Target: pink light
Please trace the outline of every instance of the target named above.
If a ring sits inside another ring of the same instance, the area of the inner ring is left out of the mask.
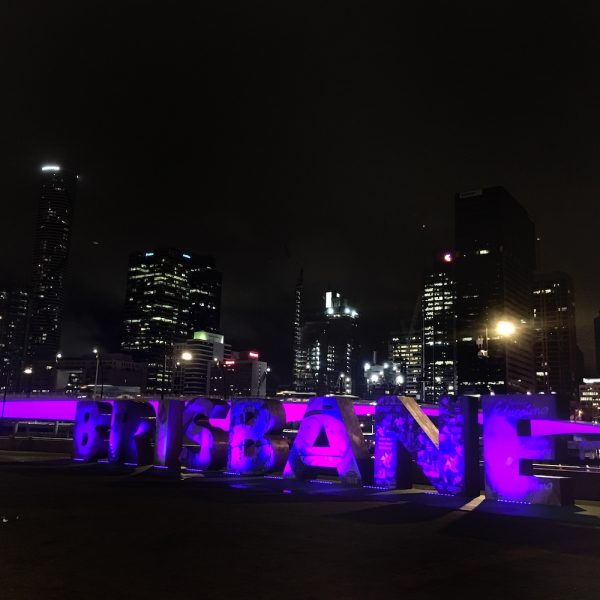
[[[49,420],[74,421],[77,400],[71,399],[50,398],[42,400],[21,399],[17,400],[7,400],[4,409],[4,418],[9,419]],[[283,402],[287,422],[296,422],[301,421],[306,410],[307,403]],[[376,405],[366,404],[354,404],[355,413],[359,416],[369,416],[375,414]],[[210,419],[211,425],[218,427],[227,431],[229,427],[229,415],[223,419]],[[439,413],[438,407],[423,407],[423,412],[430,417],[437,417]],[[150,400],[149,402],[157,413],[159,400]],[[480,410],[478,417],[479,424],[483,423],[483,417]],[[573,433],[585,433],[581,428],[577,428]],[[599,426],[588,425],[587,427],[595,427],[600,430]],[[112,400],[106,399],[102,401],[113,403]],[[586,433],[592,432],[591,428]]]
[[[592,435],[600,435],[600,426],[589,423],[579,422],[570,422],[553,420],[537,419],[531,420],[531,436],[541,436],[567,434]]]
[[[224,363],[225,365],[230,366],[235,364],[235,360],[225,360]]]
[[[249,357],[254,358],[259,358],[259,354],[258,352],[254,352],[250,351],[249,353]]]
[[[444,262],[449,263],[451,263],[453,260],[453,255],[449,252],[448,252],[444,254],[443,257]]]

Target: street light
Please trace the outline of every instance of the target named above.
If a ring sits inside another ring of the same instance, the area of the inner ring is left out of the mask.
[[[31,392],[31,382],[29,378],[28,377],[28,382],[26,392],[26,396],[29,397]],[[32,367],[26,367],[23,372],[23,373],[27,375],[32,375],[33,371]]]
[[[513,322],[502,320],[497,323],[496,327],[496,331],[498,335],[505,337],[514,335],[516,331],[516,328]]]
[[[94,393],[93,391],[94,398],[96,398],[97,388],[98,377],[99,367],[99,353],[97,348],[93,348],[93,354],[95,355],[96,361],[95,377],[94,386]]]
[[[180,356],[181,362],[177,363],[180,368],[180,393],[183,394],[185,390],[184,379],[184,372],[183,363],[193,360],[193,354],[188,351],[183,351]]]

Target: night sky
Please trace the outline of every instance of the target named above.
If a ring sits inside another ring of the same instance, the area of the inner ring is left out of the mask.
[[[593,361],[592,320],[600,307],[597,249],[600,218],[600,5],[596,2],[513,3],[415,2],[412,9],[400,2],[170,2],[18,0],[0,6],[2,235],[0,239],[0,278],[25,283],[29,277],[40,164],[48,162],[71,166],[80,174],[62,351],[71,354],[90,350],[93,345],[118,350],[128,252],[170,245],[214,255],[223,274],[223,331],[237,348],[258,348],[274,365],[274,377],[283,383],[290,358],[294,283],[303,265],[309,306],[318,306],[325,288],[339,288],[359,311],[368,346],[412,316],[424,272],[438,251],[451,247],[454,192],[502,184],[527,208],[538,229],[541,269],[567,271],[575,278],[579,338],[589,370]]]

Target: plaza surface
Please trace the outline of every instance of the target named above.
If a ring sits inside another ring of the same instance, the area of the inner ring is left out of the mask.
[[[572,508],[548,508],[489,503],[480,498],[467,503],[421,490],[385,492],[371,488],[353,490],[331,483],[302,483],[273,478],[188,475],[178,476],[153,468],[123,469],[104,464],[87,465],[49,455],[0,451],[0,599],[20,599],[255,598],[446,598],[591,598],[600,595],[600,505],[589,503]]]

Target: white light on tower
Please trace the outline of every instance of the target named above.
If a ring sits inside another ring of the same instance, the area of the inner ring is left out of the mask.
[[[61,167],[57,165],[44,165],[41,170],[45,172],[46,171],[60,171],[61,169]]]

